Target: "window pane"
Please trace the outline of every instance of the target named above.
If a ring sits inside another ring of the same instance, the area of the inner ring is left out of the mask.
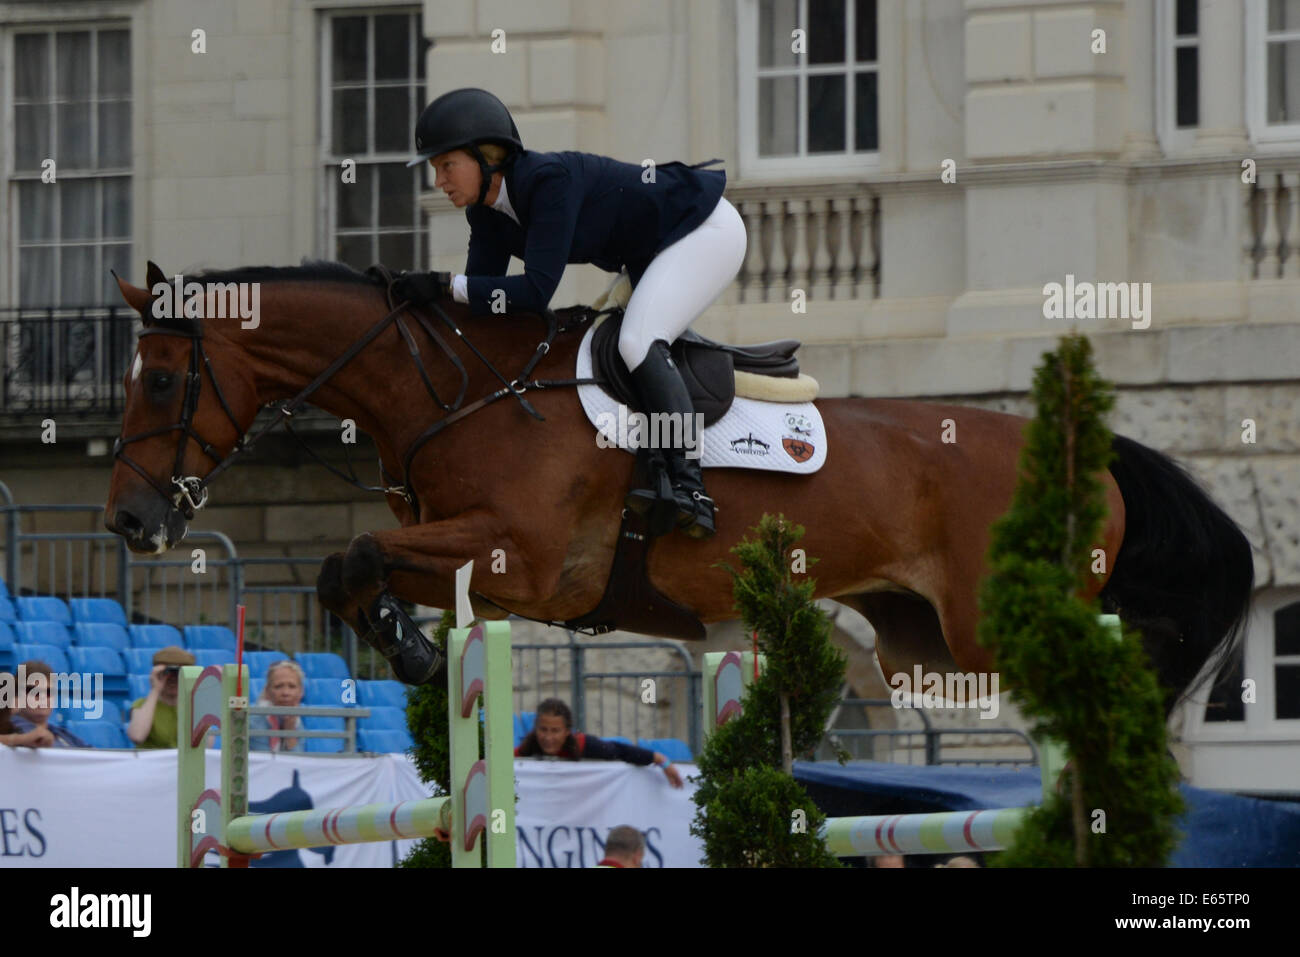
[[[793,41],[792,32],[797,26],[798,0],[759,0],[759,67],[796,66],[797,58],[791,49]]]
[[[410,19],[407,14],[375,16],[374,21],[375,65],[375,78],[379,80],[409,78],[410,39],[409,32]]]
[[[50,87],[49,39],[45,34],[19,34],[14,37],[15,61],[15,96],[20,99],[26,98],[43,99],[49,97]]]
[[[845,150],[845,76],[809,76],[808,81],[808,110],[809,114],[808,153],[829,152],[841,152]]]
[[[20,249],[19,262],[20,290],[20,306],[43,306],[55,304],[55,251],[52,247]]]
[[[1238,646],[1221,670],[1209,694],[1205,710],[1205,722],[1244,721],[1244,703],[1242,699],[1242,683],[1244,676],[1244,647]]]
[[[375,150],[380,151],[409,151],[413,143],[413,122],[411,114],[410,89],[405,87],[375,89]]]
[[[102,236],[106,238],[118,238],[129,239],[131,234],[130,223],[130,180],[125,177],[100,179],[103,193],[102,214]]]
[[[57,124],[57,154],[55,158],[60,168],[87,169],[92,167],[91,158],[90,125],[91,109],[90,103],[61,104],[56,106]]]
[[[55,209],[56,185],[30,181],[18,183],[19,199],[19,233],[20,241],[40,240],[49,240],[56,238],[55,223]]]
[[[1276,611],[1274,615],[1274,652],[1276,656],[1293,655],[1300,655],[1300,602],[1296,602]]]
[[[414,235],[410,233],[382,234],[379,239],[379,246],[380,250],[379,261],[393,268],[408,269],[417,268],[419,264],[415,263],[414,240]]]
[[[808,0],[809,19],[808,40],[808,62],[814,64],[841,63],[845,62],[845,0]]]
[[[357,182],[351,184],[336,180],[336,228],[343,229],[371,226],[371,195],[374,182],[373,167],[369,165],[359,164],[357,168]]]
[[[127,31],[103,31],[98,34],[98,96],[128,95],[130,91],[130,59],[129,36]]]
[[[337,17],[332,20],[333,52],[333,77],[335,81],[366,80],[366,17]]]
[[[1177,127],[1195,127],[1198,123],[1198,50],[1194,47],[1182,47],[1175,50],[1176,122]]]
[[[17,170],[39,170],[42,161],[52,156],[50,121],[51,109],[46,105],[14,106],[15,114],[16,154],[15,161]]]
[[[1198,0],[1176,0],[1175,32],[1179,36],[1195,36],[1198,32]]]
[[[362,270],[375,263],[376,258],[372,249],[372,237],[368,235],[362,236],[341,236],[337,238],[336,247],[336,259],[353,267]]]
[[[415,222],[415,179],[413,174],[419,173],[419,169],[408,170],[401,164],[383,164],[379,169],[379,225],[384,226],[412,226]]]
[[[1268,31],[1273,32],[1300,28],[1300,0],[1270,0],[1268,8]]]
[[[799,116],[798,111],[798,78],[793,77],[759,78],[759,151],[761,156],[774,156],[793,155],[797,154]]]
[[[1267,122],[1272,123],[1294,122],[1300,105],[1300,40],[1285,43],[1271,42],[1267,44],[1267,98]]]
[[[61,304],[84,305],[98,304],[97,292],[99,285],[95,267],[96,251],[94,246],[66,246],[62,248],[61,272],[59,278]]]
[[[427,53],[431,46],[431,42],[421,35],[417,35],[417,47],[415,52],[416,70],[416,75],[419,80],[425,79],[426,61]],[[416,19],[417,31],[420,27],[422,22],[418,15]],[[422,91],[418,101],[424,103]]]
[[[855,0],[855,57],[858,62],[868,62],[875,61],[877,57],[877,6],[875,0]]]
[[[131,105],[128,101],[99,103],[98,108],[99,123],[97,135],[98,139],[98,167],[103,168],[129,166],[131,159],[130,123]]]
[[[333,94],[333,152],[341,156],[367,152],[367,130],[369,125],[366,104],[367,96],[365,90],[336,90]]]
[[[96,180],[90,179],[59,180],[57,187],[60,193],[60,238],[64,240],[95,238],[99,216],[95,200],[96,194]]]
[[[87,31],[86,32],[60,33],[56,35],[57,89],[58,96],[65,98],[86,99],[91,96],[90,66],[90,35]]]
[[[124,278],[130,278],[130,244],[117,244],[103,247],[103,257],[102,284],[100,298],[104,303],[117,305],[122,303],[120,293],[109,270],[111,269]]]
[[[878,115],[877,72],[858,73],[855,77],[855,137],[854,150],[859,151],[874,151],[878,149]]]
[[[1275,667],[1276,704],[1275,717],[1280,720],[1300,718],[1300,666],[1287,665]]]

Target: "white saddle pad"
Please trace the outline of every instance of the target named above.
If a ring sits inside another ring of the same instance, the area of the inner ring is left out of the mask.
[[[726,414],[703,432],[701,461],[704,468],[717,467],[745,468],[803,474],[816,473],[824,464],[827,452],[827,440],[821,416],[814,403],[767,402],[737,396]],[[639,446],[638,432],[627,428],[629,411],[595,384],[578,386],[579,397],[588,419],[610,444],[634,453]],[[576,378],[592,377],[591,344],[595,327],[587,331],[578,352]]]

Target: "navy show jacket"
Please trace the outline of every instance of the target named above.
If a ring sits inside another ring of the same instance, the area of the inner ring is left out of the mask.
[[[694,230],[714,211],[726,183],[723,171],[696,169],[677,162],[655,166],[655,183],[642,183],[643,167],[594,154],[573,151],[539,152],[525,150],[503,174],[509,202],[521,223],[486,205],[470,205],[465,211],[471,230],[466,268],[468,301],[474,315],[490,314],[494,289],[504,290],[508,311],[541,311],[550,303],[567,263],[590,263],[614,273],[626,266],[634,287],[656,254]],[[525,260],[523,275],[505,276],[512,255]]]

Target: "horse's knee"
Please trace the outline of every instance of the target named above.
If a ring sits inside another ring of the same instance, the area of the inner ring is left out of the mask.
[[[326,557],[323,562],[316,583],[317,598],[323,606],[336,613],[348,604],[348,595],[343,583],[342,571],[344,556],[344,552],[336,552]]]
[[[342,586],[353,599],[362,600],[371,597],[382,588],[385,582],[384,560],[382,550],[378,542],[372,534],[364,533],[353,539],[342,559],[341,568]]]

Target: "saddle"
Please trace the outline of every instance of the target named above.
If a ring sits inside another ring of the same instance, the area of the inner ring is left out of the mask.
[[[735,372],[789,379],[798,379],[800,374],[796,352],[802,343],[795,340],[780,340],[753,345],[739,346],[718,343],[689,330],[670,346],[670,352],[692,398],[696,412],[703,414],[706,427],[717,421],[730,409],[736,393]],[[618,349],[619,334],[624,316],[621,310],[598,322],[592,340],[592,374],[607,394],[632,409],[644,412],[625,363]]]

